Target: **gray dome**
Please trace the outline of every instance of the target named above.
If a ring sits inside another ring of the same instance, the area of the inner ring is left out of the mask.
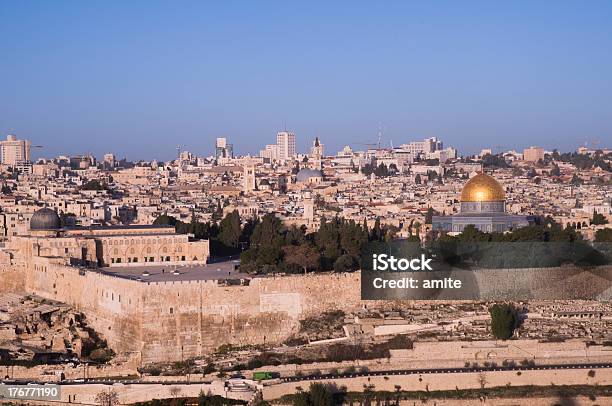
[[[309,178],[317,177],[322,178],[323,176],[321,172],[322,171],[317,170],[307,169],[302,169],[297,173],[296,177],[296,181],[299,182],[308,182]]]
[[[48,208],[42,208],[34,213],[30,221],[30,230],[35,231],[43,231],[56,230],[61,228],[61,222],[60,218],[57,213],[53,210]]]

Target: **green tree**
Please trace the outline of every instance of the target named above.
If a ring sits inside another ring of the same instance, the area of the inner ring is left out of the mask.
[[[426,213],[425,218],[425,224],[432,224],[433,216],[436,214],[433,208],[431,207],[429,207]]]
[[[375,221],[374,227],[372,229],[370,233],[370,241],[383,241],[384,237],[383,232],[381,225],[380,219],[378,216]]]
[[[550,171],[550,175],[553,176],[560,176],[560,170],[559,166],[553,163],[552,165],[552,169]]]
[[[333,267],[334,271],[339,273],[346,272],[354,271],[357,267],[357,263],[355,262],[355,258],[347,254],[345,254],[339,257],[338,257],[336,261],[334,262]]]
[[[508,167],[508,165],[504,158],[502,156],[496,155],[487,154],[482,157],[482,162],[484,167],[487,168],[504,168]]]
[[[323,216],[319,230],[316,233],[314,239],[317,247],[322,254],[322,265],[324,269],[331,269],[331,268],[336,260],[342,253],[340,242],[339,219],[336,218],[331,221],[327,221]]]
[[[331,389],[327,386],[321,383],[314,383],[310,385],[309,393],[310,403],[313,406],[334,406],[333,393]]]
[[[604,215],[593,210],[593,213],[592,218],[590,222],[592,225],[603,225],[608,223],[608,221]]]
[[[516,328],[519,326],[520,320],[519,310],[513,304],[496,304],[488,308],[491,316],[491,332],[496,339],[506,340],[512,337]]]
[[[255,226],[251,238],[251,246],[268,246],[275,245],[280,246],[283,238],[281,233],[282,229],[282,222],[273,214],[268,212],[262,219],[260,223]]]
[[[93,191],[99,191],[108,189],[106,184],[102,184],[99,180],[93,179],[95,180],[90,180],[83,184],[81,188],[82,190]]]
[[[255,216],[248,219],[247,220],[242,229],[241,238],[240,236],[240,241],[244,243],[249,243],[252,235],[256,226],[260,223],[259,218]]]
[[[164,213],[156,218],[153,223],[155,225],[170,225],[175,226],[177,223],[177,219],[172,216],[170,216]]]
[[[307,243],[303,243],[299,245],[288,245],[283,247],[284,257],[286,263],[290,265],[295,265],[300,267],[306,275],[308,270],[314,270],[318,268],[320,263],[320,256],[319,252]]]
[[[514,166],[512,170],[512,175],[515,177],[521,176],[523,175],[523,171],[520,167]]]
[[[305,227],[297,227],[295,224],[290,226],[285,235],[285,245],[299,245],[305,242]]]
[[[416,174],[415,178],[414,181],[415,179],[415,184],[419,184],[419,186],[422,182],[422,180],[420,174]]]
[[[381,163],[374,171],[375,175],[378,177],[386,177],[390,174],[389,173],[387,166],[383,163]]]
[[[574,174],[570,182],[573,185],[581,185],[583,182],[581,178],[576,174]]]
[[[357,260],[360,254],[363,247],[368,241],[368,236],[367,231],[365,231],[353,220],[348,221],[344,220],[341,222],[340,235],[340,244],[343,251]]]
[[[233,248],[237,247],[240,240],[241,234],[241,222],[239,214],[237,209],[226,215],[220,223],[219,237],[219,241],[227,247]]]

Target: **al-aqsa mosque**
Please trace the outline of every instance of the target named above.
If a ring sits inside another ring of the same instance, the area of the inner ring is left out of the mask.
[[[434,216],[432,220],[433,231],[460,232],[470,223],[482,232],[505,232],[532,224],[534,220],[531,216],[510,215],[506,213],[505,202],[505,193],[503,187],[493,177],[484,173],[480,173],[468,180],[463,189],[461,195],[460,214],[448,216]]]

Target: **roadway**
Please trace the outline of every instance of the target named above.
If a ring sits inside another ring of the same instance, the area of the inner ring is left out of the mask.
[[[612,363],[597,363],[593,364],[555,364],[547,365],[496,367],[483,367],[422,369],[396,370],[355,372],[351,373],[323,374],[312,376],[291,377],[279,378],[281,382],[293,382],[330,379],[366,377],[385,376],[416,375],[428,374],[449,373],[464,373],[485,372],[508,371],[548,370],[586,369],[605,369],[612,368]]]
[[[390,370],[376,371],[368,371],[345,373],[275,378],[273,381],[281,383],[289,382],[310,381],[329,379],[352,378],[365,377],[415,375],[449,373],[460,373],[515,371],[554,370],[601,369],[608,369],[612,368],[612,363],[581,363],[579,364],[554,364],[544,365],[522,366],[475,367],[423,369]],[[53,384],[70,385],[102,384],[107,385],[159,385],[210,384],[211,380],[180,380],[146,381],[131,379],[79,379],[75,380],[67,380],[60,382],[52,382]],[[30,380],[1,380],[2,383],[23,385],[32,384],[45,384],[46,382]]]

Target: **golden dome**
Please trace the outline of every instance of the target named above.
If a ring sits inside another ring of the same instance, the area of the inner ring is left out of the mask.
[[[505,195],[504,190],[497,180],[490,176],[480,172],[479,174],[470,179],[465,185],[461,194],[461,202],[476,202],[499,201],[505,201]]]

